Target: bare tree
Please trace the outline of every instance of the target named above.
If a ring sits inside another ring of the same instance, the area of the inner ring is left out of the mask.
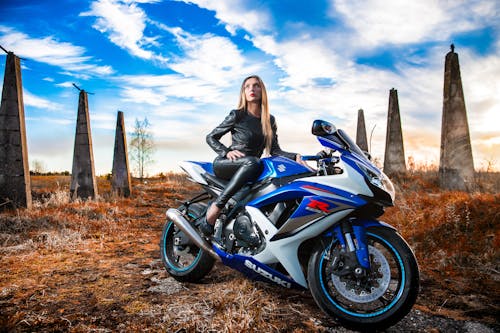
[[[155,150],[153,136],[150,129],[151,125],[146,117],[141,121],[136,118],[134,130],[131,135],[130,150],[129,154],[133,163],[134,163],[136,173],[142,182],[148,165],[154,163],[153,157]]]
[[[43,161],[35,159],[36,160],[33,160],[31,164],[32,164],[32,169],[31,171],[36,174],[41,174],[45,172],[45,166],[43,162]]]

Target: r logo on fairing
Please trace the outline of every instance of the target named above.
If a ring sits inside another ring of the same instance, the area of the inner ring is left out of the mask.
[[[282,279],[277,276],[273,276],[273,274],[265,270],[248,260],[245,260],[244,264],[246,267],[251,269],[262,276],[282,286],[287,288],[291,288],[291,283],[286,281]]]
[[[284,172],[286,170],[286,166],[283,164],[281,164],[277,166],[278,171],[280,172]]]
[[[305,208],[307,210],[319,213],[328,213],[329,204],[322,201],[311,199],[310,201]]]

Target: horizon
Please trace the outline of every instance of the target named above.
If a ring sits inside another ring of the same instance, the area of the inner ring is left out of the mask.
[[[316,153],[321,147],[310,133],[310,125],[314,119],[321,118],[332,122],[355,138],[358,110],[363,108],[371,155],[379,161],[383,161],[389,92],[392,87],[398,91],[406,165],[412,158],[417,165],[439,165],[441,120],[443,101],[444,60],[452,42],[459,57],[474,163],[476,172],[490,168],[499,172],[500,132],[497,128],[500,79],[500,3],[484,0],[453,4],[433,1],[413,2],[346,1],[340,0],[316,1],[305,10],[299,1],[291,1],[286,4],[276,1],[207,1],[113,0],[81,1],[69,0],[56,4],[46,1],[24,1],[20,3],[1,3],[3,18],[0,24],[0,45],[26,60],[21,60],[29,166],[35,161],[43,163],[44,169],[59,173],[72,168],[78,94],[72,83],[94,94],[88,96],[96,176],[111,173],[117,110],[123,111],[128,142],[136,119],[149,118],[156,148],[155,163],[147,170],[150,175],[181,171],[177,164],[183,160],[213,161],[215,154],[205,142],[205,135],[222,121],[232,108],[236,108],[241,80],[249,74],[258,74],[264,79],[269,96],[271,113],[276,117],[281,149],[308,155]],[[0,78],[3,82],[5,63],[2,51]]]

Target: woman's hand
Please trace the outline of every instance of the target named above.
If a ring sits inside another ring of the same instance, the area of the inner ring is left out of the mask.
[[[226,155],[226,159],[227,158],[232,161],[236,160],[237,159],[245,156],[245,154],[238,150],[231,150],[233,151],[229,151]]]
[[[306,167],[312,171],[316,171],[312,168],[303,160],[301,155],[300,154],[296,154],[296,162]]]

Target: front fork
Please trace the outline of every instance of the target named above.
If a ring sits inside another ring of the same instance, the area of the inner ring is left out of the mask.
[[[341,246],[342,252],[345,257],[348,267],[344,267],[344,271],[354,272],[356,275],[360,275],[370,269],[370,264],[366,233],[366,228],[363,226],[355,225],[354,220],[348,219],[350,220],[344,220],[333,228],[333,231],[335,235],[334,240],[338,240]]]

